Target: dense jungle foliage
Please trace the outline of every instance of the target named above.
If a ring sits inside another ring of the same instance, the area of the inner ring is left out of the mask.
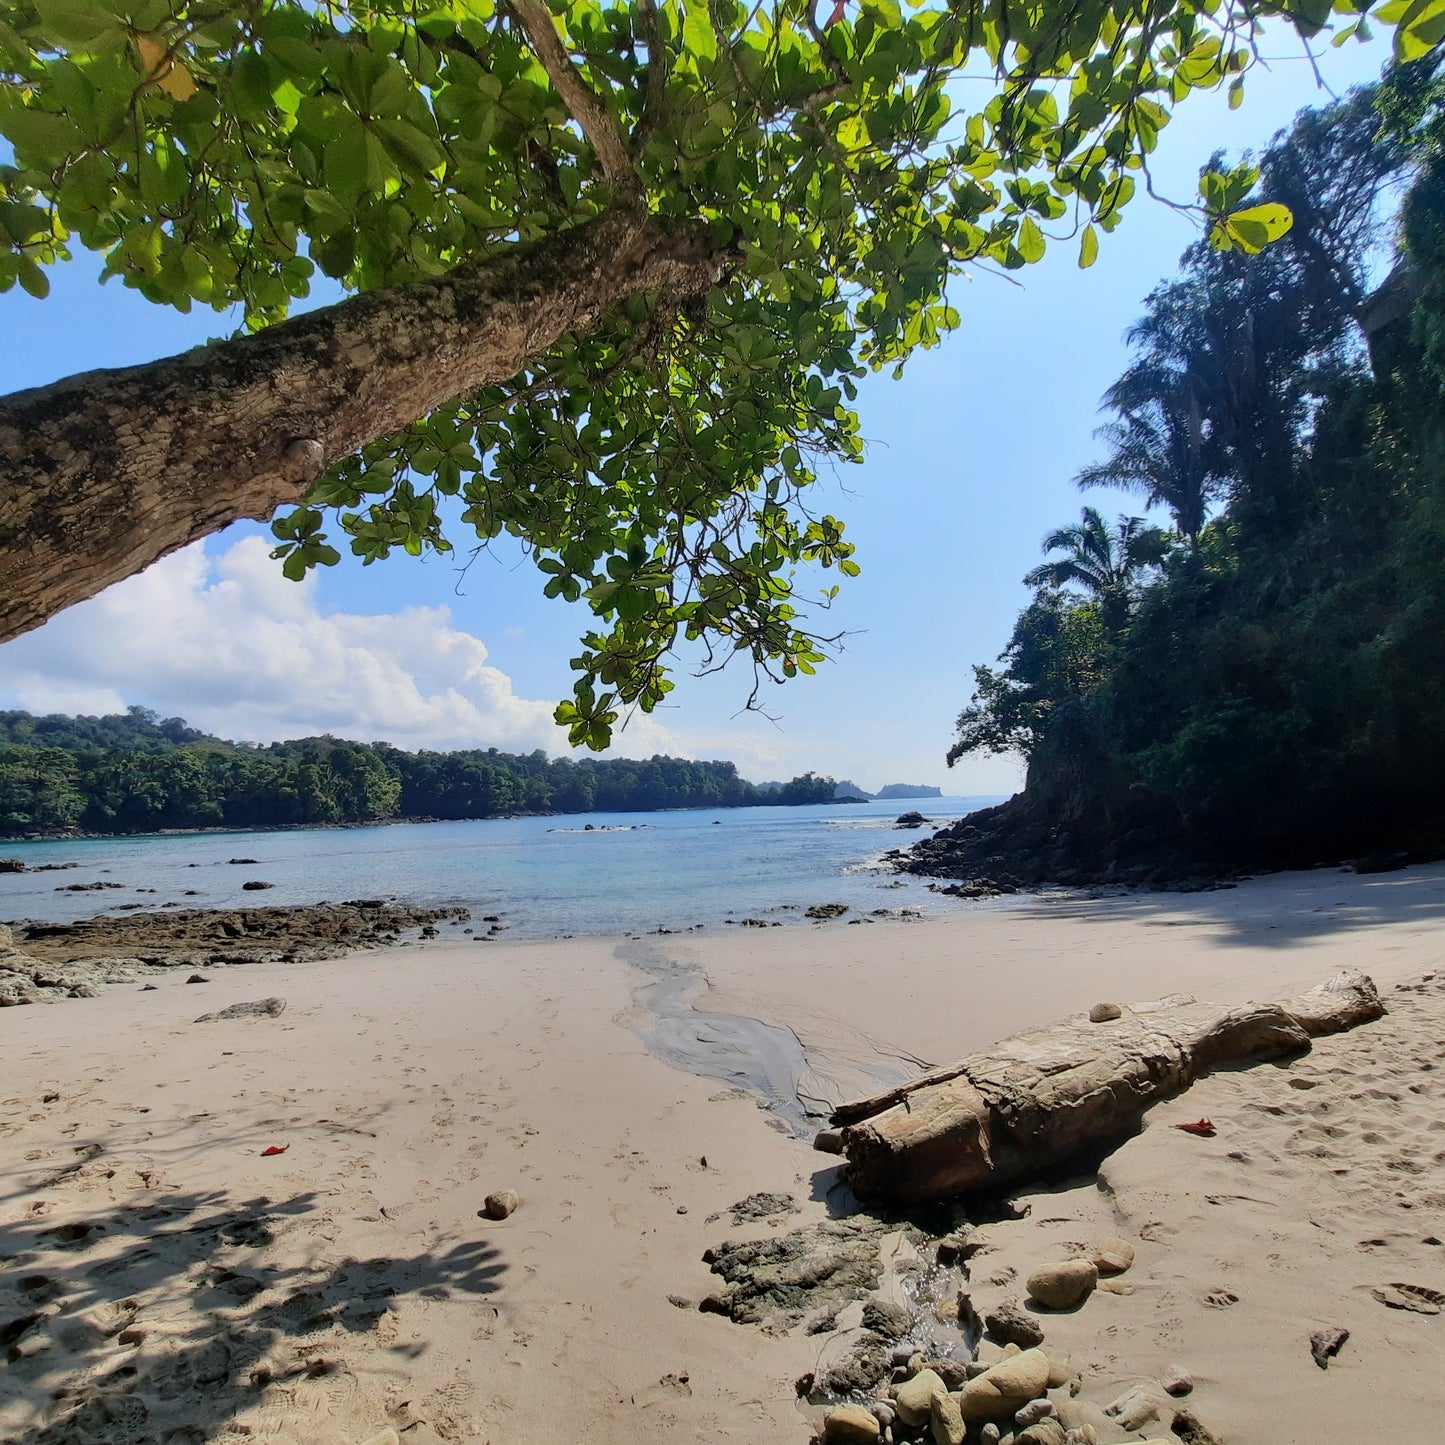
[[[1024,754],[1028,786],[1008,817],[1071,843],[1064,855],[1116,872],[1151,848],[1246,863],[1308,861],[1384,848],[1436,852],[1445,838],[1445,440],[1440,409],[1445,378],[1445,126],[1435,57],[1395,71],[1330,108],[1307,112],[1259,158],[1260,192],[1291,207],[1294,228],[1257,257],[1189,249],[1178,278],[1156,289],[1131,333],[1132,363],[1105,395],[1104,458],[1078,476],[1080,487],[1121,487],[1170,516],[1167,530],[1124,516],[1112,527],[1094,506],[1044,540],[1048,560],[1025,578],[1036,589],[995,669],[981,666],[949,762],[976,750]]]
[[[384,743],[361,744],[325,736],[259,746],[230,743],[134,706],[126,714],[101,717],[33,716],[24,712],[0,712],[0,835],[64,832],[132,833],[177,828],[366,823],[398,818],[464,819],[546,812],[624,811],[831,802],[835,781],[805,774],[777,788],[761,789],[738,776],[734,763],[655,756],[647,760],[549,759],[541,749],[521,756],[492,749],[410,753]]]

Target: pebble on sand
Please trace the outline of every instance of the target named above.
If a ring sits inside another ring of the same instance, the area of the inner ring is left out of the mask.
[[[481,1214],[488,1219],[500,1221],[506,1219],[516,1210],[520,1203],[519,1195],[513,1190],[508,1189],[494,1192],[486,1196]]]
[[[1097,1266],[1092,1259],[1075,1258],[1066,1261],[1041,1266],[1029,1275],[1026,1285],[1029,1296],[1041,1305],[1054,1310],[1069,1310],[1081,1304],[1097,1286],[1099,1274]]]

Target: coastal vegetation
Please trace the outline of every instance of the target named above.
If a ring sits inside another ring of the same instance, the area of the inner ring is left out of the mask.
[[[766,789],[739,778],[734,763],[655,756],[647,760],[550,758],[541,750],[519,755],[488,749],[407,752],[391,745],[318,737],[260,746],[227,742],[135,706],[124,714],[101,717],[34,716],[23,712],[0,712],[0,836],[46,835],[66,832],[129,833],[208,827],[238,828],[383,822],[396,818],[472,819],[503,815],[803,804],[834,801],[835,781],[808,773]]]
[[[1018,800],[923,849],[926,872],[1034,869],[1052,875],[1129,877],[1223,862],[1251,866],[1396,850],[1430,855],[1444,847],[1445,768],[1438,743],[1445,713],[1445,445],[1439,410],[1445,389],[1445,162],[1440,84],[1433,60],[1405,67],[1329,108],[1306,112],[1259,157],[1260,191],[1290,205],[1294,228],[1256,258],[1191,247],[1176,279],[1157,288],[1131,333],[1132,363],[1105,394],[1104,458],[1078,476],[1081,487],[1121,486],[1168,518],[1163,530],[1126,516],[1111,528],[1096,505],[1044,543],[1055,558],[1027,575],[1035,591],[996,667],[977,667],[975,697],[961,715],[949,762],[978,751],[1020,753],[1027,761],[1027,787]]]
[[[20,0],[0,20],[0,286],[46,295],[51,267],[83,250],[157,306],[239,312],[245,333],[165,361],[82,375],[0,400],[0,640],[236,520],[270,519],[287,574],[339,560],[338,542],[367,562],[514,536],[531,552],[549,595],[585,602],[597,619],[575,660],[575,695],[557,709],[575,744],[604,747],[623,704],[650,710],[667,695],[673,646],[753,661],[756,684],[814,670],[825,646],[795,573],[856,571],[842,523],[807,501],[819,470],[861,458],[857,381],[936,343],[960,321],[946,294],[950,276],[973,267],[1021,268],[1066,243],[1086,268],[1148,177],[1148,160],[1174,106],[1201,89],[1241,99],[1264,33],[1368,35],[1361,0],[1228,0],[1208,5],[1132,0],[1107,5],[840,1],[825,14],[810,0],[755,7],[729,0],[474,0],[418,6],[382,0],[318,6],[298,0]],[[1254,198],[1241,172],[1207,175],[1196,210],[1211,243],[1233,256],[1260,251],[1290,225],[1284,204]],[[1427,52],[1441,28],[1439,0],[1382,6],[1402,57]],[[288,316],[317,289],[349,298]]]

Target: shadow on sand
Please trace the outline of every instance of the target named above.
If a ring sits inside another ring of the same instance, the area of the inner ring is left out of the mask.
[[[0,1227],[0,1439],[7,1445],[184,1445],[247,1433],[236,1417],[259,1410],[285,1431],[287,1419],[310,1414],[303,1395],[310,1382],[344,1374],[349,1336],[366,1334],[373,1364],[390,1356],[400,1378],[421,1346],[390,1343],[387,1315],[405,1295],[441,1299],[498,1292],[504,1267],[494,1246],[479,1238],[434,1251],[325,1264],[281,1264],[273,1243],[319,1209],[318,1197],[307,1192],[285,1200],[196,1192],[160,1194],[55,1223],[37,1198],[28,1217]]]

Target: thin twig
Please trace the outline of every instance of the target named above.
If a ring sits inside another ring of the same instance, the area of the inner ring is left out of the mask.
[[[551,14],[543,0],[507,0],[525,34],[533,53],[546,72],[554,87],[596,154],[604,176],[619,190],[635,193],[641,190],[641,182],[626,145],[611,113],[598,95],[587,83],[563,47]]]

